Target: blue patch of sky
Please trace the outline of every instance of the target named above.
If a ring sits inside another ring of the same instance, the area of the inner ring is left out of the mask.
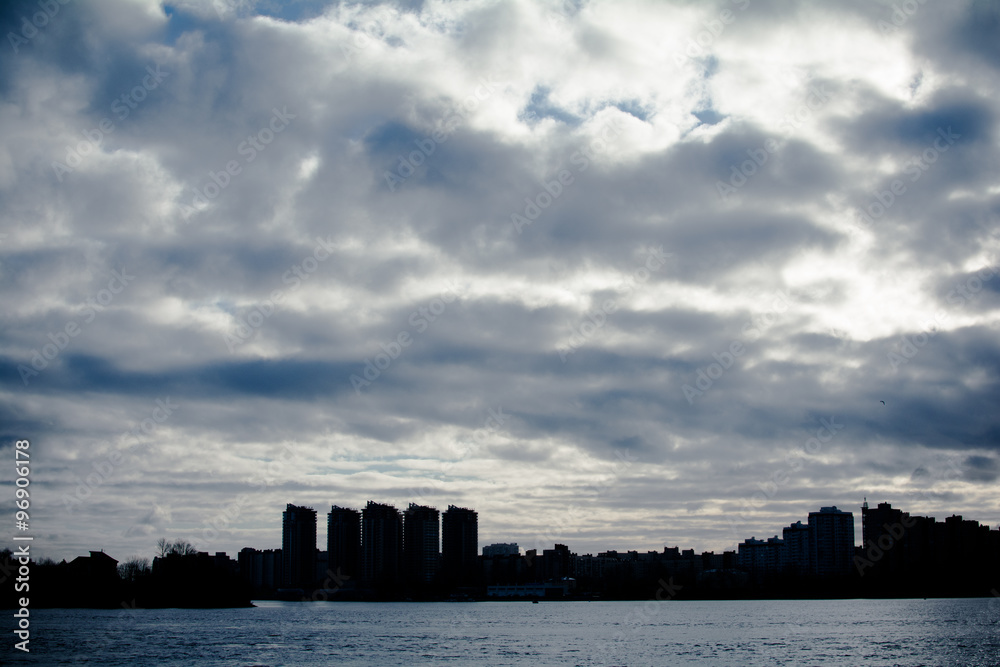
[[[614,104],[614,106],[620,110],[633,116],[644,122],[648,121],[651,115],[650,111],[642,106],[638,100],[629,100]]]
[[[532,125],[544,118],[551,118],[570,126],[575,126],[583,122],[581,118],[551,103],[549,99],[550,88],[539,86],[535,90],[519,119]]]
[[[722,121],[726,117],[710,107],[705,109],[691,112],[700,122],[701,124],[710,125],[714,125]]]

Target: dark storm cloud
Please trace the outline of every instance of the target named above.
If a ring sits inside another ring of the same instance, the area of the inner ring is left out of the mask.
[[[988,483],[995,482],[1000,475],[1000,467],[996,458],[980,456],[972,456],[965,459],[966,472],[965,477],[971,481]]]
[[[940,131],[950,128],[965,142],[978,143],[991,141],[996,123],[994,113],[987,101],[964,88],[937,91],[934,97],[915,109],[896,100],[880,99],[874,95],[867,95],[867,109],[856,117],[838,122],[837,129],[842,135],[846,146],[855,152],[868,154],[917,152],[934,145],[935,140],[942,146]]]

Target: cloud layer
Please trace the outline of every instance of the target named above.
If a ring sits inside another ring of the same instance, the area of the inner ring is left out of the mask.
[[[527,549],[562,542],[577,552],[671,546],[721,550],[750,535],[769,535],[825,504],[856,510],[864,496],[940,517],[953,512],[996,525],[1000,517],[994,485],[1000,472],[1000,187],[998,10],[987,2],[799,5],[760,1],[684,2],[158,3],[121,0],[60,5],[48,15],[34,2],[9,5],[0,17],[8,51],[0,61],[0,338],[3,451],[23,437],[32,440],[33,524],[40,554],[62,559],[102,546],[114,555],[150,554],[157,536],[189,540],[208,551],[279,547],[283,503],[361,506],[367,501],[476,507],[482,543],[517,541]]]

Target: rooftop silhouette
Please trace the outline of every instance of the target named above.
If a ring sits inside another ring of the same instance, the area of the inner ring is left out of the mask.
[[[153,563],[120,563],[106,553],[93,551],[70,562],[36,564],[32,579],[33,605],[115,607],[122,605],[195,607],[246,606],[252,597],[297,600],[369,600],[517,598],[662,599],[661,591],[670,589],[672,598],[989,596],[1000,592],[1000,531],[953,514],[940,522],[931,517],[913,516],[886,503],[861,507],[863,544],[854,544],[854,513],[826,506],[783,528],[780,537],[747,537],[732,551],[695,553],[693,549],[665,546],[662,551],[607,551],[579,556],[562,543],[549,548],[521,550],[515,542],[487,545],[478,554],[478,512],[450,505],[446,511],[411,503],[403,513],[394,506],[370,501],[361,511],[333,504],[327,517],[327,551],[316,549],[316,510],[288,504],[282,515],[282,549],[242,548],[236,561],[224,553],[197,552],[189,543],[160,541]],[[0,552],[0,567],[12,567],[15,562],[10,551]],[[13,586],[4,587],[3,605],[14,607]]]

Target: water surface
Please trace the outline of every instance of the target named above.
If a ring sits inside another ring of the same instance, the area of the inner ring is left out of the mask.
[[[985,599],[934,599],[924,600],[578,602],[384,603],[280,602],[258,600],[256,608],[215,610],[32,610],[32,656],[16,655],[9,637],[2,651],[15,664],[185,665],[218,666],[479,664],[487,665],[722,665],[927,666],[1000,667],[1000,601]]]

